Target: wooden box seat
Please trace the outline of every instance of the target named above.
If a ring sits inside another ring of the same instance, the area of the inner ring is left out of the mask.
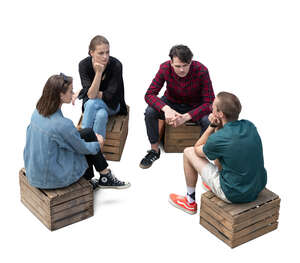
[[[165,152],[170,153],[181,153],[187,147],[193,146],[201,136],[201,126],[191,122],[187,122],[180,126],[175,128],[169,125],[165,125],[164,140],[164,144],[163,142]]]
[[[92,216],[94,211],[93,206],[93,190],[91,184],[83,178],[71,185],[64,188],[47,190],[45,189],[39,189],[29,185],[24,169],[21,169],[19,173],[19,177],[21,197],[21,201],[44,225],[52,231],[82,220]]]
[[[210,191],[202,194],[201,198],[200,219],[200,224],[232,248],[233,248],[276,229],[278,225],[280,198],[274,193],[266,189],[264,189],[255,201],[249,203],[239,204],[229,204],[221,200]]]
[[[114,161],[120,161],[125,144],[127,137],[128,132],[129,112],[129,106],[127,106],[128,113],[126,116],[122,115],[118,115],[110,116],[107,124],[106,131],[106,137],[102,151],[102,152],[107,160]],[[80,130],[81,128],[81,124],[83,116],[82,114],[76,129]]]

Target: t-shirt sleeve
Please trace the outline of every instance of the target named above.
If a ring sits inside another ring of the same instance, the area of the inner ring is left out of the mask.
[[[203,147],[203,151],[206,156],[211,160],[215,160],[220,158],[226,144],[224,140],[220,138],[217,133],[213,133],[215,134],[210,135],[206,143]]]

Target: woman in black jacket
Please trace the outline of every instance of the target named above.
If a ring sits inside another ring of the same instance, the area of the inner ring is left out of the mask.
[[[78,98],[83,100],[83,105],[82,109],[84,112],[82,123],[82,128],[93,128],[94,132],[101,135],[105,140],[106,130],[106,125],[108,120],[108,116],[114,115],[116,114],[127,115],[127,111],[126,104],[124,100],[124,87],[122,73],[122,65],[119,60],[109,55],[110,51],[108,41],[105,37],[97,35],[91,41],[89,47],[89,56],[81,61],[79,64],[79,72],[82,84],[82,88],[79,94]]]

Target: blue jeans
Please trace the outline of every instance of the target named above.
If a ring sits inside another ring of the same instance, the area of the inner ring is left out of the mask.
[[[95,133],[102,135],[103,138],[105,138],[106,132],[106,126],[108,121],[108,117],[112,115],[114,115],[118,113],[120,109],[120,105],[119,104],[116,110],[114,110],[108,107],[106,103],[101,99],[95,98],[97,99],[89,99],[84,105],[84,113],[82,123],[82,128],[92,128]]]

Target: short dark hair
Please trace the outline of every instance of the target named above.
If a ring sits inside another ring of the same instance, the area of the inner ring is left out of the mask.
[[[181,61],[185,63],[190,63],[192,59],[193,55],[193,54],[189,48],[187,46],[183,45],[176,45],[172,47],[169,53],[169,55],[172,61],[173,61],[173,57],[178,57],[180,60]]]
[[[97,45],[105,44],[109,45],[109,42],[104,36],[98,35],[94,37],[90,42],[88,54],[90,55],[90,51],[94,51],[95,50]]]
[[[72,83],[73,80],[72,77],[65,76],[64,74],[59,74],[61,75],[54,75],[49,78],[46,83],[44,87],[43,92],[41,97],[37,103],[36,108],[40,114],[44,116],[45,117],[47,117],[51,115],[57,111],[61,103],[61,99],[60,95],[61,93],[65,94],[67,92],[68,88]]]
[[[221,92],[217,94],[218,102],[216,106],[217,107],[217,111],[222,111],[228,121],[234,121],[238,120],[242,107],[240,102],[237,96],[231,93],[227,92]]]

